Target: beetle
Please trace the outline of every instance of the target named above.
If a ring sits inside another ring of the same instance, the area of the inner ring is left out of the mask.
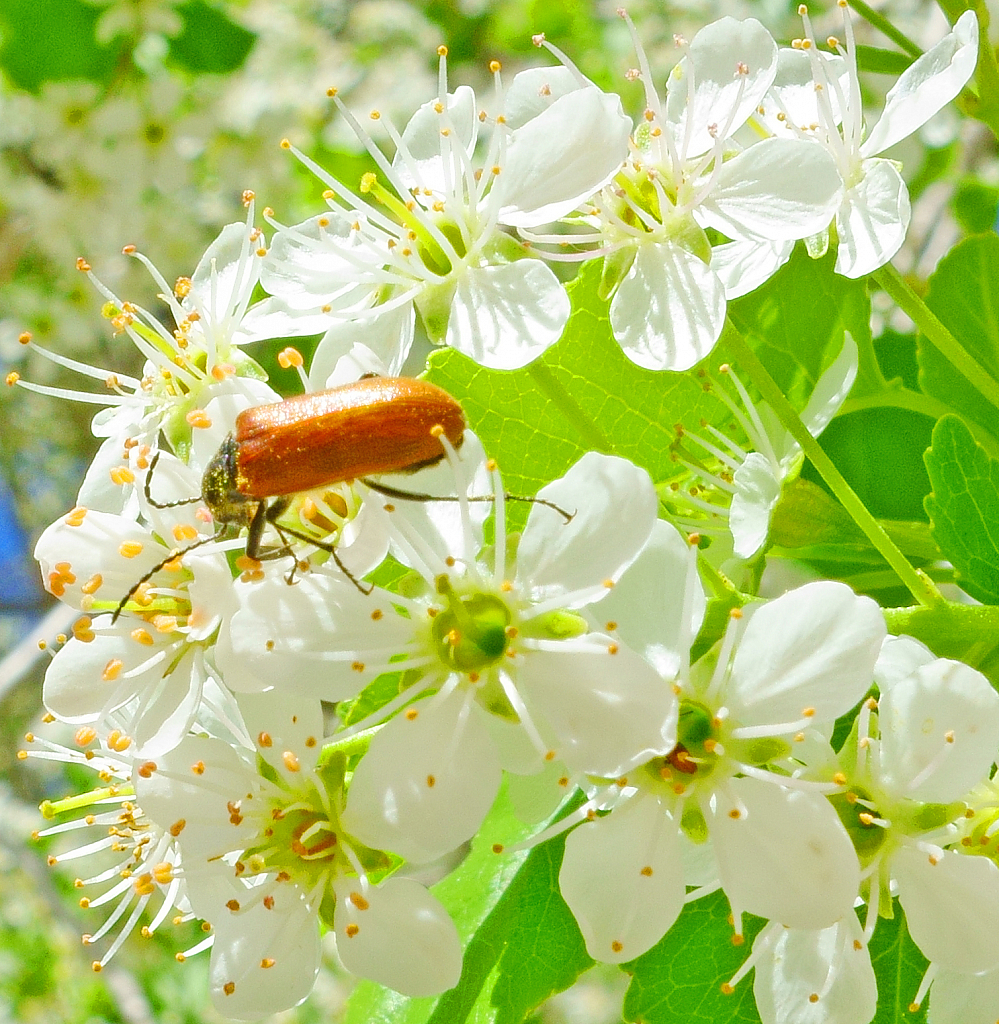
[[[370,474],[414,471],[433,465],[445,457],[441,434],[456,448],[460,447],[466,423],[461,406],[447,392],[433,384],[413,378],[369,377],[322,391],[302,394],[277,402],[243,410],[203,474],[200,496],[164,503],[154,500],[149,487],[159,452],[151,462],[144,486],[145,499],[155,508],[168,508],[203,501],[219,525],[247,529],[246,556],[257,560],[289,553],[288,535],[331,553],[341,571],[363,591],[364,587],[343,564],[333,546],[276,522],[289,508],[294,494],[359,478],[392,496],[428,501],[434,497],[381,487],[365,479]],[[120,601],[112,617],[114,622],[139,587],[175,558],[216,538],[211,536],[172,553],[143,576]],[[279,533],[285,546],[266,552],[262,551],[264,529],[270,523]]]

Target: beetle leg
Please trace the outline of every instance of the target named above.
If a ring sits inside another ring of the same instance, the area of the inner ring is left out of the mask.
[[[369,478],[360,478],[362,482],[371,489],[386,496],[402,500],[408,500],[422,502],[456,502],[460,500],[457,495],[447,495],[443,496],[420,492],[412,492],[399,489],[373,481]],[[576,513],[568,512],[553,502],[536,497],[516,495],[505,493],[504,498],[509,501],[525,502],[542,505],[553,510],[563,517],[567,523],[573,519]],[[491,495],[483,496],[468,496],[466,500],[470,502],[492,502],[496,499]]]
[[[345,565],[339,555],[334,544],[321,541],[287,526],[274,526],[282,537],[286,534],[330,554],[339,569],[362,594],[368,595],[374,590],[374,585],[365,583],[357,578]]]
[[[288,496],[273,500],[269,506],[266,501],[259,501],[249,525],[245,551],[247,557],[259,561],[269,560],[287,555],[294,557],[294,553],[275,520],[287,510],[291,500]],[[282,546],[263,550],[263,535],[268,523],[276,528],[282,541]]]

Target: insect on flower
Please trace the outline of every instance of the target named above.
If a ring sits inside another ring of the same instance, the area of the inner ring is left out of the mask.
[[[380,487],[366,478],[371,474],[414,471],[434,464],[445,457],[444,438],[456,449],[462,442],[466,419],[459,404],[441,388],[418,379],[374,377],[244,410],[204,472],[200,495],[161,504],[151,496],[150,485],[158,453],[151,464],[144,486],[146,499],[158,509],[203,501],[223,530],[247,528],[246,556],[257,560],[291,554],[289,536],[329,552],[339,568],[360,589],[366,589],[341,562],[334,546],[278,522],[297,494],[316,488],[357,479],[393,497],[429,501],[433,496]],[[217,538],[207,537],[174,552],[144,575],[120,601],[112,617],[114,622],[140,586],[172,560]],[[280,548],[263,549],[263,533],[269,523],[284,542]]]

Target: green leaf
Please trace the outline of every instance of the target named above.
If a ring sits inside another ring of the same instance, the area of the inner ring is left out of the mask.
[[[834,273],[835,250],[818,260],[809,258],[803,246],[797,246],[788,263],[774,276],[750,294],[729,303],[728,312],[733,323],[752,346],[778,384],[796,407],[803,408],[819,377],[840,351],[844,330],[850,331],[860,351],[860,366],[852,394],[856,396],[882,390],[884,382],[872,347],[870,327],[870,302],[865,282],[851,280]]]
[[[183,29],[177,36],[169,40],[169,55],[171,62],[191,72],[224,74],[237,70],[245,61],[257,38],[254,33],[229,20],[221,9],[210,5],[203,0],[188,0],[174,9],[183,19]]]
[[[924,455],[933,490],[924,503],[931,520],[932,532],[944,555],[955,567],[959,584],[972,596],[986,604],[999,605],[999,462],[990,458],[977,443],[964,423],[957,416],[946,416],[939,421],[932,434],[932,446]]]
[[[678,373],[648,371],[631,364],[613,338],[608,318],[608,303],[597,296],[600,277],[599,261],[590,261],[569,288],[574,308],[561,340],[530,366],[517,371],[489,371],[450,349],[432,353],[428,377],[460,400],[473,430],[482,438],[488,453],[499,461],[507,488],[515,493],[532,493],[543,484],[560,476],[589,449],[618,454],[647,469],[656,484],[672,479],[682,470],[671,459],[670,446],[676,437],[675,424],[681,422],[695,430],[702,419],[720,426],[731,419],[725,408],[707,389],[701,369]],[[725,361],[716,351],[717,363]]]
[[[721,992],[721,985],[730,979],[748,956],[752,941],[764,923],[758,919],[745,917],[746,942],[740,946],[733,946],[728,901],[720,890],[686,906],[675,924],[661,941],[645,954],[623,968],[633,976],[624,1001],[623,1016],[627,1021],[640,1021],[644,1024],[728,1024],[759,1022],[751,984],[744,980],[730,996]]]
[[[954,214],[963,230],[969,234],[973,234],[990,231],[996,225],[999,214],[999,187],[986,184],[974,178],[967,178],[956,186],[951,202]]]
[[[880,918],[868,947],[878,983],[878,998],[876,1015],[872,1024],[898,1024],[903,1021],[907,1024],[920,1024],[927,1019],[925,1005],[916,1013],[910,1012],[909,1008],[928,965],[927,961],[909,935],[904,916],[896,899],[892,919]]]
[[[913,63],[913,57],[898,51],[865,45],[858,45],[856,49],[858,68],[863,71],[892,75],[897,77]]]
[[[929,289],[925,297],[926,304],[970,355],[994,378],[999,378],[999,310],[996,305],[999,294],[999,236],[989,233],[965,239],[943,258],[929,281]],[[972,386],[932,344],[920,335],[917,350],[922,390],[973,421],[994,436],[999,436],[995,408]]]
[[[346,1024],[517,1024],[548,997],[569,987],[593,962],[586,953],[581,934],[558,889],[558,875],[565,841],[561,836],[528,851],[495,854],[494,844],[509,846],[540,830],[540,826],[525,826],[514,815],[504,791],[472,845],[472,851],[462,864],[432,890],[454,918],[465,949],[463,972],[457,987],[434,999],[408,999],[367,981],[360,984],[350,998]]]
[[[953,601],[926,607],[885,608],[885,615],[889,633],[910,635],[926,644],[937,656],[961,660],[984,673],[999,690],[999,606],[959,604]]]
[[[28,91],[37,92],[44,82],[77,79],[86,79],[104,84],[110,82],[117,72],[124,49],[124,41],[117,40],[107,45],[98,44],[95,35],[95,26],[103,8],[77,0],[4,0],[0,5],[0,64],[12,84]]]
[[[918,520],[924,517],[923,500],[931,488],[923,461],[923,453],[929,445],[934,422],[931,418],[910,410],[883,406],[854,412],[834,419],[821,437],[821,445],[874,516],[878,518],[897,520]],[[802,475],[815,480],[819,475],[807,464]],[[885,487],[886,480],[891,480],[891,487]]]

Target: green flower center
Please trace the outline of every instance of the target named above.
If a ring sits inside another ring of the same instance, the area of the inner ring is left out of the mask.
[[[434,618],[431,631],[433,647],[441,661],[451,668],[463,673],[478,672],[495,664],[502,658],[509,644],[512,613],[507,604],[497,595],[483,592],[473,592],[463,595],[456,593],[447,575],[437,579],[436,589],[445,598],[448,606]]]
[[[889,831],[881,825],[875,824],[874,819],[880,819],[881,815],[874,805],[871,794],[862,788],[854,786],[849,792],[833,794],[828,798],[850,837],[862,864],[869,863],[883,845]]]

